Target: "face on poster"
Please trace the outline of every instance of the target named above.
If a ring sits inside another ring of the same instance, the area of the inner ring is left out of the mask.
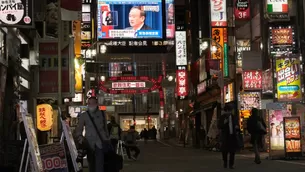
[[[163,35],[163,31],[162,12],[162,0],[98,0],[97,15],[97,29],[98,39],[108,39],[119,38],[123,39],[128,38],[138,38],[142,39],[145,38],[149,38],[162,39]]]
[[[167,38],[174,38],[175,34],[175,15],[174,0],[166,0],[166,18],[167,16],[166,20],[167,20],[166,26],[167,24],[166,34]]]
[[[261,96],[260,92],[244,92],[240,94],[240,110],[251,110],[252,108],[256,108],[260,109],[261,107]]]
[[[300,62],[298,58],[294,57],[291,58],[287,57],[281,57],[276,59],[276,64],[277,84],[277,93],[278,97],[277,97],[279,101],[300,101],[302,97],[301,89],[300,72]]]
[[[285,114],[285,110],[269,110],[269,117],[270,135],[270,149],[273,150],[284,150],[284,125],[283,118]]]

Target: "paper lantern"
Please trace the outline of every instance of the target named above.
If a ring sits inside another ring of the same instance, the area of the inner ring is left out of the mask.
[[[46,131],[51,130],[53,123],[53,109],[51,105],[47,104],[42,104],[37,106],[37,129],[41,131]]]

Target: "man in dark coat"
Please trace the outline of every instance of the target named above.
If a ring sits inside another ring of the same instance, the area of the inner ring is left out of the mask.
[[[237,135],[239,128],[238,122],[238,118],[232,114],[232,108],[229,106],[224,106],[224,111],[220,118],[218,122],[218,127],[221,131],[220,135],[221,137],[221,150],[224,164],[224,168],[227,168],[228,162],[228,154],[230,155],[229,158],[229,168],[234,170],[235,153],[239,146],[238,145]]]
[[[261,162],[259,149],[263,147],[263,138],[266,133],[266,125],[262,117],[259,113],[258,109],[254,108],[253,108],[251,112],[251,115],[247,122],[247,129],[248,131],[251,135],[251,143],[253,146],[254,151],[255,155],[255,163],[260,164]]]

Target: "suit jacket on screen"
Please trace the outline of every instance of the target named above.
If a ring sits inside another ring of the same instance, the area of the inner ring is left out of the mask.
[[[153,30],[151,27],[145,24],[141,27],[142,28],[138,30]],[[128,27],[126,28],[124,29],[126,30],[133,30],[133,27]]]

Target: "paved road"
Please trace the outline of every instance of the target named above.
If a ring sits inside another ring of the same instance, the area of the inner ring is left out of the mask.
[[[125,164],[123,172],[220,172],[230,170],[222,168],[222,163],[220,153],[194,149],[177,147],[166,144],[149,142],[147,145],[140,143],[140,147],[142,152],[140,156],[138,161],[125,161]],[[296,172],[305,171],[305,161],[293,161],[295,162],[285,161],[263,160],[262,164],[258,165],[253,163],[253,157],[246,155],[237,155],[236,159],[236,163],[234,171],[239,172],[260,172],[269,172],[273,171],[280,172]]]

